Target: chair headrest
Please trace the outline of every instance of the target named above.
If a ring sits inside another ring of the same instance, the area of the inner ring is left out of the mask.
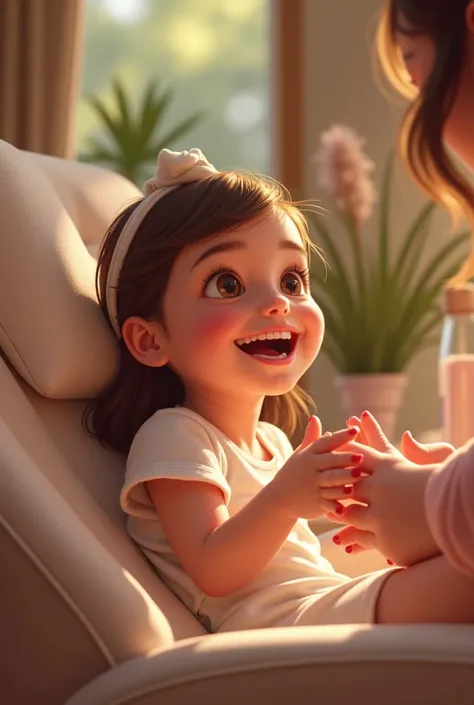
[[[115,375],[118,357],[118,347],[114,336],[98,305],[95,290],[95,253],[107,227],[122,209],[141,194],[132,184],[120,176],[92,166],[21,151],[0,140],[0,348],[21,376],[42,395],[52,398],[89,398],[102,390]]]

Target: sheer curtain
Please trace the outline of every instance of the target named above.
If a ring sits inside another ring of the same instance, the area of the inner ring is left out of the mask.
[[[82,63],[84,0],[0,0],[0,138],[22,149],[63,157],[72,157],[74,149],[74,126]]]

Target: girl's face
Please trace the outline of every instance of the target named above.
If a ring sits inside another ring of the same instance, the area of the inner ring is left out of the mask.
[[[310,294],[308,280],[308,261],[298,229],[289,216],[281,212],[247,224],[213,239],[188,246],[178,257],[173,267],[164,300],[164,313],[166,332],[162,331],[160,345],[162,353],[184,383],[187,401],[215,393],[261,401],[265,395],[280,395],[291,390],[316,357],[323,339],[324,323],[322,313]]]
[[[458,92],[452,109],[444,126],[443,136],[447,143],[470,167],[474,169],[474,133],[472,129],[472,123],[474,116],[474,2],[468,8],[466,15],[467,21],[466,29],[467,33],[466,54],[463,68],[461,74]],[[397,20],[398,29],[397,41],[403,56],[405,65],[411,79],[417,88],[422,90],[433,68],[435,60],[435,48],[431,39],[424,36],[407,34],[405,30],[410,30],[410,25],[401,13]],[[472,14],[472,21],[469,19]]]

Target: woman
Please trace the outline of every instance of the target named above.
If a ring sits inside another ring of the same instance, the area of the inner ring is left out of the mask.
[[[474,193],[471,185],[458,169],[449,153],[450,147],[470,168],[474,170],[474,135],[472,129],[474,114],[474,2],[470,0],[390,0],[382,13],[377,36],[377,48],[382,67],[388,79],[396,89],[411,101],[403,121],[400,138],[402,153],[413,177],[430,198],[444,205],[454,216],[465,215],[474,223]],[[474,251],[456,278],[456,282],[464,282],[474,274]]]
[[[445,206],[454,216],[465,215],[474,224],[474,191],[470,183],[461,173],[448,152],[451,148],[470,168],[474,170],[474,0],[390,0],[383,11],[377,35],[378,54],[385,74],[396,89],[411,100],[403,122],[400,137],[402,153],[415,180],[431,198]],[[346,508],[343,518],[330,515],[333,520],[350,524],[335,537],[335,542],[344,546],[349,553],[375,545],[400,563],[407,565],[427,558],[440,549],[454,567],[474,575],[474,444],[473,440],[449,458],[443,465],[427,467],[418,470],[389,445],[373,417],[366,413],[361,419],[351,419],[350,423],[360,423],[365,434],[364,440],[375,449],[368,468],[370,475],[355,488],[354,496],[367,506],[355,505]],[[469,257],[451,284],[465,283],[474,274],[474,241]],[[432,455],[432,463],[450,453],[445,446]],[[425,455],[419,450],[420,462],[429,462],[429,451]],[[413,443],[406,441],[413,460]]]

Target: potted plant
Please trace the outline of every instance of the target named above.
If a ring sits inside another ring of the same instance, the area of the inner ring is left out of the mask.
[[[145,169],[156,162],[157,155],[162,148],[169,148],[195,126],[202,118],[202,113],[194,113],[168,130],[163,129],[162,124],[174,96],[172,89],[161,89],[156,81],[151,80],[138,100],[129,95],[122,82],[116,77],[112,82],[112,99],[110,103],[96,96],[89,96],[87,100],[99,118],[102,129],[99,134],[90,134],[87,139],[87,151],[78,155],[81,161],[103,164],[117,171],[133,182],[140,186],[148,176]]]
[[[317,234],[316,241],[322,248],[324,258],[316,258],[313,267],[313,293],[325,316],[326,331],[323,349],[337,369],[335,383],[341,394],[343,406],[348,415],[358,415],[366,408],[371,409],[380,420],[388,435],[392,437],[397,413],[404,396],[407,365],[419,352],[438,341],[435,331],[443,315],[439,303],[440,294],[445,284],[458,270],[464,257],[459,253],[470,237],[468,231],[455,235],[420,268],[420,261],[428,239],[435,206],[431,201],[421,209],[398,248],[393,248],[390,233],[390,200],[393,172],[393,155],[388,159],[382,184],[379,219],[375,241],[370,242],[362,228],[372,214],[376,194],[371,175],[374,165],[363,152],[364,142],[351,128],[336,125],[322,134],[320,146],[315,158],[318,183],[333,201],[331,211],[341,224],[344,240],[338,243],[330,231],[327,218],[320,212],[311,212],[309,219]]]

